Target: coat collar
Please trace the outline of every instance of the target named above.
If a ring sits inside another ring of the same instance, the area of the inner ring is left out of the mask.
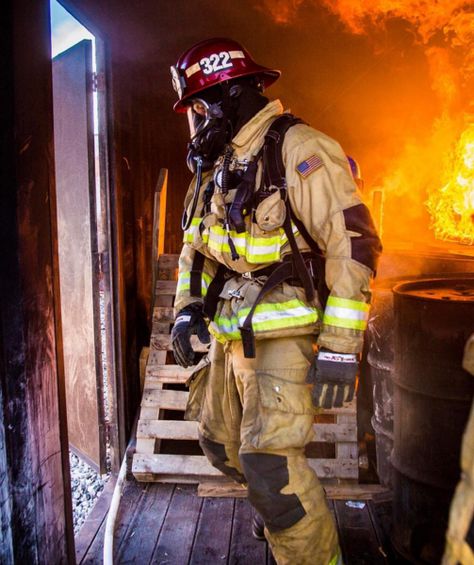
[[[275,118],[283,113],[283,107],[279,99],[270,102],[246,123],[232,140],[232,144],[239,154],[241,150],[254,154],[259,150],[263,142],[262,138]]]

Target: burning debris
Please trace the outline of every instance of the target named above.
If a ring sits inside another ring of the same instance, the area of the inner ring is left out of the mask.
[[[427,205],[432,217],[432,224],[436,237],[442,239],[455,240],[469,244],[474,244],[474,123],[469,125],[462,134],[450,160],[446,173],[447,180],[443,187],[436,191],[432,192],[428,200]]]

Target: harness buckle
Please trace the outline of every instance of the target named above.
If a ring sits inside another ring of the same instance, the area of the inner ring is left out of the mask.
[[[243,298],[239,290],[237,289],[231,289],[227,291],[230,298],[241,299]]]

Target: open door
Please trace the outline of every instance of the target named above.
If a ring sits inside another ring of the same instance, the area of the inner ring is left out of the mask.
[[[58,224],[58,238],[62,329],[65,370],[68,429],[70,446],[86,461],[101,472],[105,472],[105,436],[101,348],[100,299],[100,264],[98,251],[96,185],[94,142],[92,46],[91,40],[84,40],[53,59],[54,130]]]

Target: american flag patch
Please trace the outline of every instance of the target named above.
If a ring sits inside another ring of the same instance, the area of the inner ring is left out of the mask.
[[[299,164],[296,169],[300,175],[304,178],[308,177],[310,174],[322,166],[323,166],[323,162],[321,158],[316,155],[313,155],[307,159]]]

